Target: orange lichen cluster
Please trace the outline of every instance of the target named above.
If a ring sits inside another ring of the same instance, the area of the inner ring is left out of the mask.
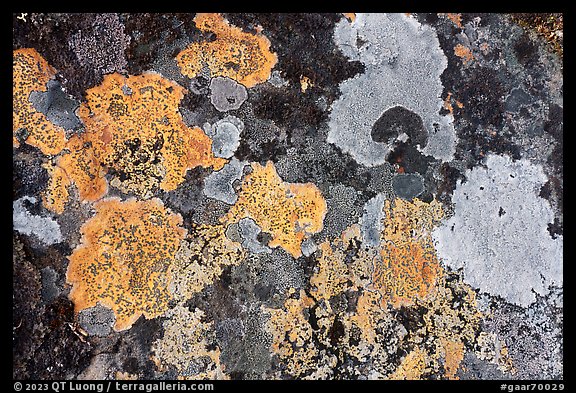
[[[461,58],[464,65],[466,65],[472,62],[475,58],[470,48],[467,47],[461,44],[457,44],[454,49],[454,51],[455,55]]]
[[[455,26],[461,29],[463,28],[462,23],[462,15],[458,13],[446,13],[444,14],[439,14],[444,16],[453,22]]]
[[[395,308],[412,305],[417,297],[422,299],[434,291],[438,277],[442,275],[442,270],[438,261],[431,236],[432,227],[444,216],[440,203],[434,200],[429,204],[416,199],[412,202],[396,198],[392,207],[390,201],[386,201],[384,209],[386,215],[382,237],[381,250],[382,262],[374,266],[372,285],[383,295],[383,303],[389,302]]]
[[[93,150],[85,147],[81,138],[77,135],[73,135],[69,140],[66,145],[65,153],[57,158],[56,165],[50,167],[48,170],[50,177],[47,188],[43,195],[43,203],[46,208],[56,213],[61,214],[69,197],[68,187],[73,183],[76,185],[80,200],[93,202],[101,198],[106,194],[108,189],[106,181],[104,177],[105,173],[104,169],[99,165],[99,161],[94,157]]]
[[[448,110],[450,114],[453,114],[454,109],[452,103],[452,93],[450,92],[448,92],[448,94],[444,102],[444,106],[443,104],[444,109]],[[455,99],[454,98],[455,103],[458,108],[462,109],[464,106],[461,102]]]
[[[197,166],[213,167],[217,170],[222,168],[226,160],[214,157],[211,148],[212,142],[199,127],[190,128],[186,126],[178,110],[178,105],[184,94],[184,89],[176,83],[164,78],[158,74],[152,73],[126,77],[116,74],[106,75],[101,85],[88,90],[86,94],[87,103],[82,105],[77,113],[87,127],[83,142],[91,143],[95,158],[105,166],[128,173],[147,173],[157,152],[161,157],[161,164],[165,172],[160,187],[167,191],[174,190],[184,179],[186,171]]]
[[[280,246],[296,258],[302,256],[301,245],[307,235],[320,232],[323,227],[323,222],[327,209],[326,203],[319,189],[312,183],[299,184],[282,182],[272,162],[268,161],[265,167],[257,163],[252,163],[252,172],[245,177],[236,203],[222,220],[228,224],[237,222],[243,218],[252,218],[260,227],[263,231],[272,234],[272,239],[267,246],[274,247]]]
[[[66,142],[66,137],[64,129],[51,123],[44,114],[37,111],[29,100],[32,91],[42,92],[46,91],[46,83],[55,76],[56,72],[34,48],[25,48],[13,51],[13,145],[18,147],[19,143],[16,137],[18,130],[25,129],[28,135],[24,142],[40,149],[45,155],[56,155],[62,150]]]
[[[156,186],[166,191],[174,190],[183,180],[187,170],[199,166],[221,169],[227,161],[213,156],[211,139],[198,127],[190,128],[185,125],[178,110],[178,105],[183,96],[184,89],[174,82],[152,73],[126,77],[117,73],[105,76],[102,84],[86,91],[87,102],[80,106],[78,114],[86,127],[85,132],[73,136],[66,145],[66,150],[58,159],[56,164],[77,187],[81,201],[95,201],[107,194],[107,183],[104,177],[110,168],[123,177],[113,177],[111,184],[127,192],[132,192],[142,197],[149,197]],[[58,199],[52,195],[64,195],[57,176],[50,181],[49,190],[52,199]],[[47,203],[47,208],[57,211],[62,203]]]
[[[70,255],[66,281],[73,285],[69,297],[74,303],[76,312],[92,307],[99,303],[113,310],[116,315],[115,330],[120,331],[129,328],[143,314],[147,319],[157,317],[166,311],[171,297],[169,290],[172,262],[186,231],[180,227],[183,218],[166,210],[160,200],[139,201],[132,199],[123,202],[117,198],[111,198],[95,203],[96,214],[82,226],[82,244]]]
[[[183,74],[191,78],[196,77],[206,65],[210,71],[211,77],[229,77],[249,88],[259,83],[265,82],[270,76],[272,69],[277,62],[277,55],[270,51],[270,41],[260,32],[253,34],[248,33],[237,27],[230,25],[221,14],[210,14],[198,13],[194,19],[197,28],[204,32],[213,32],[217,39],[211,41],[194,42],[177,55],[176,59]]]

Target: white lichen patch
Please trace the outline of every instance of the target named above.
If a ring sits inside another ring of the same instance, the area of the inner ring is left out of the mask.
[[[420,116],[428,133],[428,144],[422,149],[423,153],[444,161],[452,161],[456,142],[452,115],[439,115],[443,104],[441,97],[443,89],[440,77],[447,65],[447,59],[440,47],[436,32],[430,27],[422,25],[414,19],[403,14],[357,14],[355,22],[351,24],[344,18],[336,25],[334,39],[341,51],[352,60],[358,60],[365,65],[365,72],[341,83],[340,88],[342,95],[332,106],[329,125],[330,129],[327,140],[353,156],[359,163],[369,166],[375,166],[384,163],[392,147],[385,143],[375,142],[371,137],[371,128],[386,110],[398,106],[404,107]]]
[[[241,120],[234,116],[227,116],[211,126],[208,122],[204,126],[204,131],[212,140],[212,151],[215,157],[227,158],[231,158],[238,147],[240,143],[240,135],[244,128],[244,124]]]
[[[243,168],[248,164],[233,157],[221,170],[212,173],[205,178],[203,193],[208,197],[219,200],[230,205],[236,204],[237,199],[237,194],[233,186],[234,182],[241,179],[243,171]]]
[[[547,229],[548,224],[554,220],[554,214],[548,202],[539,196],[540,187],[548,180],[542,168],[524,159],[513,162],[509,157],[490,154],[485,159],[486,168],[477,167],[466,172],[467,181],[458,183],[453,195],[456,214],[433,232],[439,257],[447,265],[455,269],[463,269],[464,279],[472,286],[490,294],[500,296],[509,302],[526,307],[535,301],[535,293],[542,295],[548,294],[550,285],[562,286],[563,236],[552,239]]]
[[[368,201],[364,207],[364,212],[359,221],[362,235],[362,239],[365,244],[371,246],[378,246],[380,243],[380,234],[382,231],[382,221],[385,217],[383,209],[386,198],[384,194],[379,194]]]
[[[32,214],[28,211],[24,205],[24,200],[34,204],[38,201],[35,197],[23,196],[23,197],[13,202],[13,229],[25,235],[33,235],[41,242],[46,245],[50,245],[62,242],[64,240],[58,223],[49,217],[44,217]]]

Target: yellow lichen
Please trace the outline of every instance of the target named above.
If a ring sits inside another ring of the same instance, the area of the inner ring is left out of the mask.
[[[320,232],[323,226],[323,222],[327,209],[326,203],[319,189],[313,183],[300,184],[283,182],[277,173],[273,164],[270,160],[264,167],[256,163],[252,163],[252,172],[245,177],[236,203],[222,220],[228,224],[237,222],[243,218],[252,218],[260,227],[263,231],[272,234],[272,239],[267,246],[274,247],[280,246],[296,258],[302,255],[301,244],[307,235]]]
[[[194,19],[197,28],[204,32],[212,32],[215,36],[215,40],[195,42],[191,44],[184,50],[177,55],[176,59],[183,75],[194,78],[207,66],[210,71],[211,77],[229,77],[249,88],[259,83],[265,82],[270,76],[272,69],[277,62],[277,55],[270,51],[270,40],[258,31],[255,35],[248,33],[237,27],[230,25],[221,14],[208,14],[198,13]]]
[[[438,278],[443,272],[438,261],[431,236],[432,227],[444,216],[440,203],[434,200],[429,204],[416,199],[412,202],[397,198],[393,206],[386,200],[384,210],[386,215],[382,236],[381,251],[382,261],[374,266],[373,281],[373,287],[382,294],[384,303],[388,302],[395,308],[414,304],[416,298],[422,299],[433,292]]]
[[[37,111],[29,100],[30,93],[35,91],[40,92],[46,91],[46,84],[57,73],[34,48],[25,48],[13,51],[13,145],[20,146],[16,137],[19,130],[26,130],[27,135],[25,142],[40,149],[45,155],[56,155],[63,149],[66,142],[66,137],[64,129],[51,123],[44,114]]]
[[[426,369],[426,353],[422,350],[418,348],[412,351],[404,358],[402,362],[398,368],[394,373],[389,376],[389,379],[394,380],[419,380]]]
[[[225,235],[225,227],[220,225],[214,226],[201,224],[192,226],[189,230],[189,236],[181,242],[181,246],[176,255],[173,270],[173,280],[171,286],[171,291],[176,299],[185,300],[189,298],[195,293],[201,292],[206,286],[212,284],[216,278],[220,276],[225,266],[238,265],[245,257],[245,253],[240,243],[229,240]]]
[[[173,259],[186,232],[180,226],[182,222],[180,215],[173,214],[166,210],[160,200],[137,201],[133,199],[123,202],[116,197],[100,201],[95,204],[96,214],[82,226],[82,244],[70,255],[66,281],[73,286],[69,296],[74,303],[76,312],[92,307],[99,303],[113,310],[116,315],[115,331],[129,329],[141,314],[150,319],[156,317],[166,312],[171,295],[169,289]]]
[[[307,77],[303,75],[300,78],[301,92],[304,93],[305,93],[308,88],[314,86],[314,83]]]
[[[448,379],[460,379],[455,375],[464,357],[464,346],[461,341],[457,341],[446,339],[441,339],[441,345],[443,349],[444,355],[444,359],[445,377]]]
[[[128,373],[128,372],[117,371],[115,374],[115,379],[118,380],[138,380],[138,375]]]
[[[47,170],[50,177],[47,188],[42,195],[43,205],[49,210],[59,214],[63,213],[66,204],[69,196],[68,188],[71,183],[66,171],[56,165],[46,164],[42,166]]]
[[[457,44],[454,49],[454,51],[455,55],[461,58],[464,65],[466,65],[472,62],[475,58],[470,48],[467,47],[461,44]]]
[[[362,339],[372,345],[376,343],[377,334],[375,330],[379,320],[384,318],[385,311],[380,306],[380,296],[372,291],[365,291],[359,298],[356,307],[356,312],[350,316],[350,321],[361,330]]]
[[[325,241],[318,247],[321,251],[321,255],[318,261],[318,272],[311,277],[310,282],[312,289],[312,296],[318,301],[322,299],[329,300],[331,297],[341,293],[347,287],[348,275],[348,269],[344,261],[344,254],[340,249],[333,250],[329,242]]]
[[[163,323],[164,329],[164,334],[162,338],[154,342],[152,349],[154,353],[152,359],[160,371],[166,371],[166,366],[173,366],[179,374],[179,379],[230,379],[224,373],[223,366],[220,362],[220,348],[208,349],[209,344],[215,341],[213,322],[203,322],[205,315],[202,310],[196,309],[192,313],[186,306],[178,305],[167,313],[168,319]]]
[[[496,365],[500,371],[515,374],[517,371],[513,365],[512,360],[509,355],[507,346],[503,341],[499,339],[495,333],[480,332],[477,338],[476,343],[475,353],[478,358],[492,364]]]
[[[319,359],[320,352],[313,340],[313,330],[308,321],[307,313],[310,312],[309,309],[314,303],[313,299],[309,297],[301,290],[296,298],[291,297],[285,301],[283,309],[265,309],[271,315],[266,325],[266,329],[272,336],[272,351],[279,356],[287,370],[288,374],[296,378],[308,379],[314,378],[314,374],[310,375],[311,370],[322,368],[318,365],[319,360],[328,361],[332,359]]]

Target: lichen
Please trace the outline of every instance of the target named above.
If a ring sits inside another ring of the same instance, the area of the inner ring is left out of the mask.
[[[242,178],[243,170],[248,163],[244,161],[240,161],[233,157],[223,168],[208,175],[204,180],[204,185],[203,192],[206,196],[223,202],[230,205],[236,204],[237,199],[237,195],[234,187],[234,183]]]
[[[348,277],[348,268],[344,262],[344,255],[341,249],[332,250],[330,242],[326,241],[318,245],[322,255],[318,259],[318,271],[310,278],[310,284],[312,287],[312,295],[316,301],[323,299],[328,300],[333,296],[340,294],[347,287]]]
[[[243,218],[252,218],[262,230],[271,234],[272,239],[267,246],[274,247],[281,247],[297,258],[302,255],[301,244],[306,237],[322,230],[324,217],[326,213],[326,203],[319,189],[312,183],[301,184],[283,182],[277,173],[273,163],[269,160],[264,167],[257,163],[252,164],[252,172],[244,178],[237,202],[222,220],[228,224],[237,222]]]
[[[217,77],[211,79],[209,87],[210,91],[210,100],[213,106],[220,112],[225,112],[239,109],[248,97],[248,94],[245,86],[232,79],[224,77]]]
[[[443,211],[440,203],[434,200],[429,204],[416,199],[412,202],[396,198],[393,207],[390,201],[386,201],[384,207],[385,217],[381,247],[382,263],[375,266],[373,276],[373,287],[378,290],[386,301],[396,308],[413,304],[416,298],[424,298],[433,292],[438,278],[442,272],[432,241],[431,232],[434,226],[443,216]]]
[[[199,309],[192,311],[182,305],[178,305],[165,314],[170,318],[163,322],[164,332],[163,337],[153,343],[152,350],[154,354],[152,358],[158,369],[165,370],[169,366],[175,368],[180,378],[187,379],[230,379],[225,373],[220,362],[220,350],[217,346],[214,350],[210,348],[215,341],[215,333],[213,323],[204,321],[205,313]]]
[[[371,167],[384,163],[394,147],[371,139],[371,129],[386,110],[399,106],[405,108],[421,117],[428,136],[428,143],[419,150],[443,161],[452,161],[456,145],[456,137],[452,116],[438,114],[443,104],[440,97],[444,88],[440,78],[448,63],[435,31],[426,25],[421,25],[414,18],[399,14],[366,14],[358,13],[353,24],[343,19],[335,26],[334,39],[342,53],[353,61],[360,61],[365,67],[365,72],[340,83],[341,97],[332,104],[327,141],[341,148],[345,153],[350,153],[357,162]]]
[[[464,279],[472,286],[490,294],[498,295],[515,304],[526,306],[535,301],[535,293],[543,295],[549,292],[549,285],[562,285],[563,235],[553,239],[547,231],[547,223],[553,222],[554,214],[548,202],[540,196],[540,188],[548,181],[542,167],[524,159],[513,161],[510,157],[490,154],[485,157],[485,167],[479,166],[465,172],[467,182],[458,181],[453,196],[455,214],[433,232],[439,256],[444,263],[454,269],[463,268]]]
[[[293,291],[293,296],[285,301],[283,308],[277,309],[265,309],[271,315],[266,324],[267,331],[271,333],[273,342],[271,350],[281,358],[288,374],[294,378],[309,379],[318,379],[320,373],[314,371],[322,372],[322,366],[332,363],[328,357],[323,355],[314,343],[313,336],[313,330],[309,323],[307,314],[314,301],[301,290],[300,292]]]
[[[125,173],[129,178],[124,182],[127,188],[137,188],[143,176],[148,179],[164,172],[159,187],[166,191],[174,190],[184,179],[186,171],[197,166],[220,168],[227,162],[213,156],[211,150],[211,141],[199,127],[190,128],[185,125],[178,110],[178,105],[184,94],[184,89],[177,84],[154,73],[125,77],[116,73],[105,76],[102,84],[86,92],[87,103],[82,105],[79,110],[80,117],[86,126],[86,131],[83,135],[85,142],[91,142],[95,157],[105,166]]]
[[[47,171],[50,177],[46,190],[42,195],[42,201],[44,206],[49,210],[58,214],[62,214],[69,197],[68,187],[72,184],[65,170],[58,166],[47,163],[49,164],[42,165]]]
[[[220,14],[205,14],[199,13],[194,19],[196,27],[203,32],[211,32],[216,36],[216,40],[208,41],[193,42],[184,50],[177,55],[176,59],[183,75],[193,78],[199,74],[204,66],[208,67],[211,77],[227,77],[235,80],[248,88],[266,81],[270,76],[271,71],[277,62],[277,56],[270,51],[270,41],[260,31],[255,34],[248,33],[237,27],[233,26]]]
[[[461,44],[457,44],[454,48],[454,54],[459,57],[460,57],[464,65],[467,65],[471,63],[474,59],[474,55],[471,50],[467,47]]]
[[[58,223],[49,217],[44,217],[30,213],[23,203],[28,202],[33,204],[37,202],[35,197],[25,196],[13,202],[13,228],[14,230],[26,235],[35,235],[42,244],[50,245],[62,242],[64,239],[60,230]]]
[[[240,243],[229,240],[225,234],[225,228],[222,224],[216,226],[201,224],[193,224],[189,231],[189,235],[181,242],[180,247],[174,258],[173,270],[173,279],[170,285],[170,291],[175,299],[185,300],[189,298],[195,293],[202,291],[205,287],[213,283],[215,279],[219,277],[225,267],[240,264],[246,255]]]
[[[168,211],[158,199],[139,201],[132,199],[123,202],[118,198],[110,198],[97,202],[94,206],[96,214],[82,226],[82,244],[75,249],[69,259],[67,274],[67,282],[73,286],[69,296],[74,303],[76,313],[94,306],[98,303],[113,310],[116,316],[115,331],[127,330],[142,314],[149,319],[163,314],[167,310],[169,301],[172,297],[169,288],[175,255],[186,232],[181,226],[182,218]]]
[[[421,379],[422,374],[426,371],[426,352],[418,348],[407,354],[398,368],[393,374],[389,376],[389,379],[394,380],[417,380]]]
[[[47,90],[46,85],[56,75],[56,70],[48,64],[46,60],[33,48],[14,49],[13,56],[13,144],[17,147],[23,142],[38,148],[46,155],[56,155],[63,149],[66,142],[66,135],[64,129],[51,123],[43,113],[37,111],[29,100],[31,92],[43,92]],[[20,137],[21,133],[25,133],[27,137]]]

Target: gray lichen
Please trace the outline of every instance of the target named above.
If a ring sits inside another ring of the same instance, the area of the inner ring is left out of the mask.
[[[124,72],[128,65],[126,60],[125,51],[128,47],[130,42],[130,37],[124,33],[124,25],[116,14],[103,13],[96,16],[90,29],[86,30],[79,30],[76,34],[72,35],[68,44],[82,65],[88,68],[92,68],[98,70],[104,74],[116,72]]]
[[[96,306],[82,310],[78,315],[78,321],[80,325],[89,335],[94,336],[105,337],[112,331],[112,327],[116,320],[114,311],[97,303]]]
[[[333,103],[329,122],[330,130],[327,140],[349,153],[360,163],[369,166],[382,165],[392,148],[385,143],[375,142],[371,137],[372,127],[385,111],[396,106],[404,107],[420,116],[428,132],[428,143],[422,151],[444,161],[450,161],[454,156],[456,138],[452,115],[439,115],[443,103],[441,96],[443,89],[440,76],[448,64],[434,30],[428,26],[421,25],[414,19],[403,14],[357,14],[356,19],[351,25],[345,18],[337,24],[334,35],[335,41],[344,54],[352,60],[360,60],[365,66],[365,72],[341,83],[340,88],[342,95]]]
[[[55,125],[71,131],[80,129],[82,125],[75,112],[79,106],[79,102],[73,99],[64,92],[60,83],[54,79],[47,82],[47,91],[43,92],[33,91],[30,95],[29,100],[34,106],[36,110],[46,115],[46,118]]]
[[[212,151],[216,157],[229,158],[233,156],[240,143],[240,135],[244,128],[244,124],[241,120],[234,116],[228,116],[212,125],[206,123],[203,128],[205,132],[212,140]]]
[[[42,285],[42,299],[46,302],[50,302],[58,297],[62,291],[58,284],[59,277],[57,272],[51,267],[47,266],[40,271],[41,275]]]
[[[35,204],[38,200],[34,197],[25,196],[13,202],[13,229],[25,235],[33,235],[42,243],[46,245],[50,245],[62,242],[64,240],[58,223],[51,218],[32,214],[25,208],[25,201]]]
[[[476,167],[466,173],[467,181],[458,183],[454,192],[455,215],[434,231],[433,236],[437,244],[438,254],[443,262],[454,269],[464,268],[464,278],[472,286],[493,295],[499,295],[509,302],[526,307],[535,301],[535,293],[542,295],[548,293],[550,285],[562,285],[563,236],[552,239],[547,230],[547,223],[553,222],[554,214],[548,202],[539,196],[540,188],[548,179],[541,168],[524,159],[513,162],[509,157],[490,154],[485,159],[486,168]]]
[[[218,111],[223,112],[239,109],[241,105],[245,102],[248,97],[247,89],[241,84],[229,78],[223,77],[217,77],[212,79],[209,86],[210,92],[210,100],[213,105]]]
[[[242,246],[250,252],[257,254],[260,253],[271,253],[272,251],[270,248],[262,244],[257,238],[261,230],[259,226],[252,219],[248,218],[244,218],[238,222],[239,229],[239,233],[242,239]]]
[[[424,191],[424,180],[420,174],[416,173],[409,174],[397,174],[392,180],[392,186],[397,196],[403,199],[409,200],[418,196]]]
[[[234,182],[241,179],[243,172],[243,170],[247,163],[233,158],[220,170],[212,173],[205,178],[203,191],[206,196],[210,198],[216,199],[232,206],[237,200],[237,194],[234,188]]]
[[[360,224],[363,242],[369,246],[378,246],[380,243],[380,236],[382,229],[382,221],[384,217],[383,207],[386,200],[385,196],[383,194],[379,194],[368,201],[364,207],[364,212],[360,220]]]

